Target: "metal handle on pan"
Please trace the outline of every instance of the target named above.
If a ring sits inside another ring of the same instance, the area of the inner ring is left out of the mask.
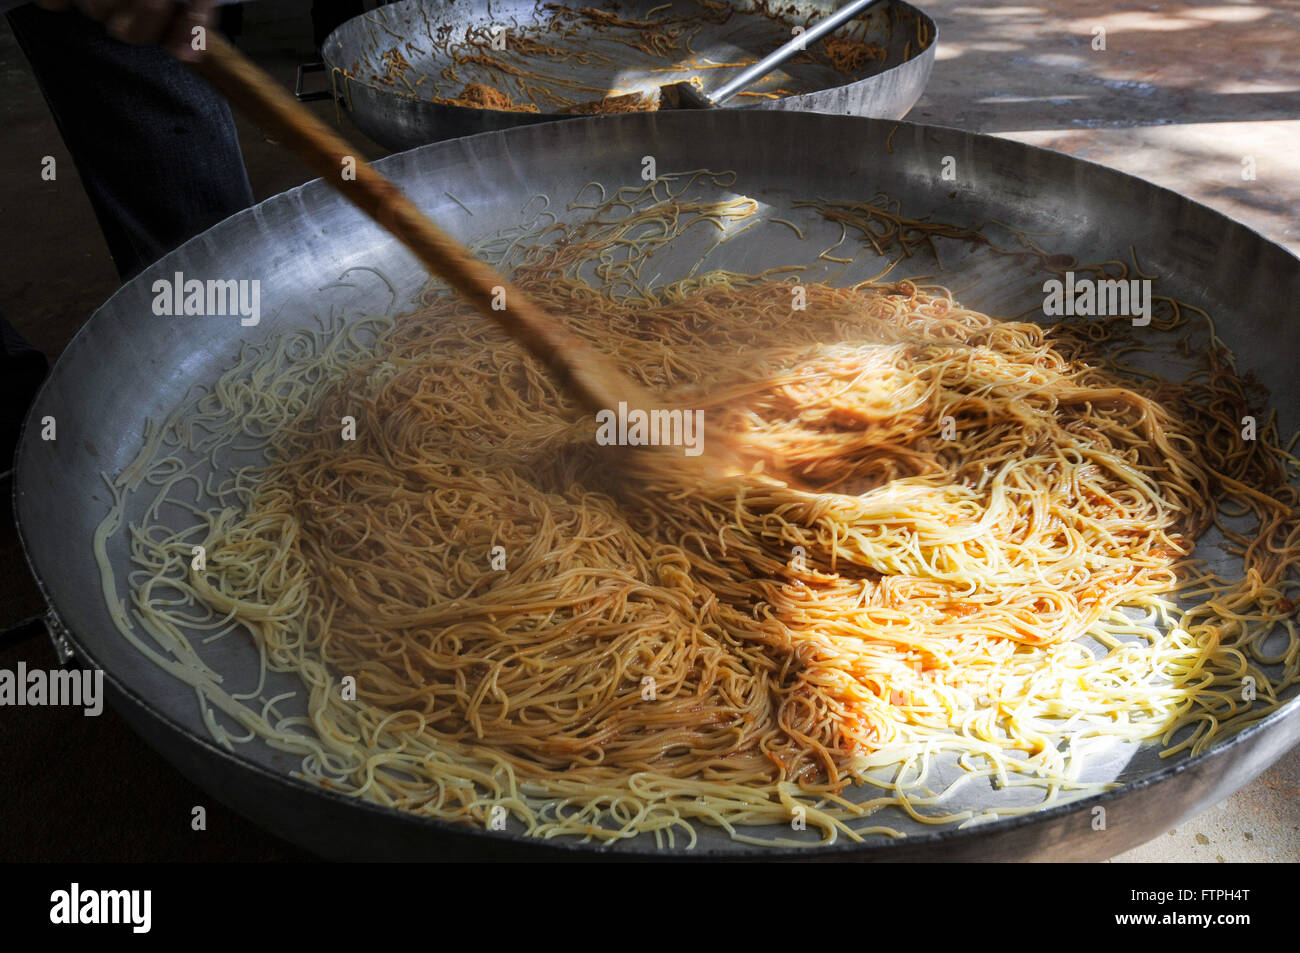
[[[297,67],[297,71],[294,92],[295,97],[299,102],[319,101],[333,98],[333,90],[326,89],[310,92],[304,92],[304,78],[307,73],[325,72],[326,64],[322,62],[301,64]]]
[[[6,647],[18,645],[37,637],[43,632],[49,638],[59,665],[66,666],[73,660],[74,655],[68,636],[68,631],[52,607],[47,607],[45,614],[28,617],[0,631],[0,644]]]

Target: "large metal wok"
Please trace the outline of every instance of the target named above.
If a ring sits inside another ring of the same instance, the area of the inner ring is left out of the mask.
[[[326,39],[321,52],[333,93],[360,129],[377,142],[397,151],[429,142],[524,124],[574,118],[542,103],[540,113],[504,111],[433,102],[433,91],[450,60],[439,45],[438,26],[450,25],[459,38],[470,28],[517,30],[542,26],[549,13],[535,0],[497,0],[471,10],[455,0],[403,0],[345,22]],[[794,110],[901,119],[921,96],[933,65],[937,29],[929,16],[899,0],[886,0],[842,28],[885,48],[885,60],[871,60],[848,76],[811,63],[781,67],[755,90],[775,90],[783,86],[800,92],[761,102],[731,101],[725,108]],[[548,65],[544,56],[529,59],[543,69],[557,71],[596,89],[654,90],[661,84],[701,76],[711,89],[740,72],[742,67],[662,72],[663,60],[642,55],[593,28],[570,46],[604,55],[604,60]],[[730,0],[737,13],[724,24],[701,22],[692,46],[701,58],[723,63],[764,56],[790,37],[791,27],[754,13],[754,0]],[[835,0],[794,0],[774,6],[789,24],[809,25],[839,7]],[[658,0],[628,0],[618,5],[619,16],[635,19],[666,5]],[[404,82],[392,79],[383,57],[396,47],[411,65]],[[464,79],[497,84],[508,77],[475,69],[472,65],[457,68]],[[576,8],[603,6],[586,0],[561,0],[562,5]],[[438,98],[458,95],[458,82],[440,91]]]
[[[379,269],[402,297],[415,291],[425,278],[412,257],[318,180],[268,200],[197,237],[124,286],[96,313],[68,346],[32,408],[16,464],[16,513],[29,560],[59,629],[83,663],[104,668],[111,702],[145,739],[205,790],[267,828],[325,856],[361,858],[584,854],[595,848],[443,824],[371,805],[290,778],[295,760],[256,743],[220,749],[202,724],[193,692],[138,655],[114,629],[91,551],[92,534],[109,506],[100,473],[118,474],[138,452],[146,418],[163,419],[192,385],[213,382],[242,342],[313,323],[313,315],[333,308],[354,314],[389,308],[391,289],[363,267]],[[716,194],[753,197],[765,216],[798,217],[796,198],[868,199],[880,189],[900,200],[905,214],[974,225],[996,220],[1036,233],[1044,247],[1094,262],[1123,256],[1135,245],[1144,271],[1162,276],[1160,289],[1213,312],[1220,335],[1271,392],[1283,433],[1300,423],[1300,327],[1277,307],[1300,296],[1300,260],[1240,225],[1177,194],[1100,166],[1006,140],[906,123],[761,110],[626,115],[530,126],[427,146],[382,160],[381,167],[438,220],[466,241],[515,225],[538,192],[552,196],[551,211],[567,217],[563,202],[593,179],[611,190],[640,183],[643,156],[654,155],[660,174],[704,168],[736,171],[735,185]],[[1196,814],[1244,785],[1300,740],[1300,702],[1293,697],[1283,708],[1200,757],[1162,760],[1153,746],[1125,746],[1095,765],[1096,776],[1121,782],[1108,792],[1028,814],[962,829],[912,829],[910,837],[808,850],[748,848],[706,828],[693,856],[835,857],[857,859],[1098,859],[1117,854]],[[939,261],[919,253],[904,273],[936,275],[975,307],[1006,315],[1041,297],[1040,284],[1008,281],[1005,264],[979,245],[940,245]],[[154,316],[152,283],[175,274],[260,278],[263,322],[243,328],[238,318],[175,318]],[[752,271],[775,265],[811,264],[840,232],[802,218],[812,233],[803,243],[784,225],[755,228],[710,252],[706,265]],[[253,671],[253,650],[246,640],[229,638],[218,644],[215,663],[235,681]],[[685,238],[657,261],[668,278],[698,261],[704,246]],[[663,855],[649,841],[621,844],[610,856]],[[42,441],[39,422],[48,415],[57,420],[57,441]],[[974,802],[997,803],[1009,793],[986,789],[970,792]],[[128,567],[125,550],[110,550],[119,584]]]

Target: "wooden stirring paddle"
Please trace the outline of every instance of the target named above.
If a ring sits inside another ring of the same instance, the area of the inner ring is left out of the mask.
[[[621,402],[648,410],[665,402],[622,372],[614,363],[571,333],[498,274],[434,224],[394,184],[359,158],[359,152],[302,106],[263,71],[211,29],[207,31],[207,53],[192,65],[209,83],[284,144],[325,181],[403,243],[426,265],[545,364],[561,385],[589,411],[614,410]],[[494,289],[504,289],[504,310],[493,310]],[[356,177],[344,179],[346,158]]]

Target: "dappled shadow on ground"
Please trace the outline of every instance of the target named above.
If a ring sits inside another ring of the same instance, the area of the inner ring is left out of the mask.
[[[937,0],[923,5],[939,27],[938,59],[927,93],[908,118],[988,132],[1048,129],[1074,129],[1300,118],[1300,60],[1293,53],[1300,44],[1300,17],[1284,3],[1227,2],[1208,0],[1148,3],[1132,0],[1104,3],[1090,10],[1071,0],[1055,0],[1030,6],[983,0]],[[1104,30],[1105,50],[1099,48],[1098,30]]]

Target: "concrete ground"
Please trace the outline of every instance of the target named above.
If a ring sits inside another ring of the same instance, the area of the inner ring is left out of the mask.
[[[1064,0],[1018,5],[990,0],[917,0],[938,22],[940,44],[933,79],[909,119],[1002,135],[1103,163],[1165,185],[1241,220],[1276,242],[1300,251],[1300,14],[1294,0],[1190,0],[1156,3],[1122,0],[1093,4]],[[0,833],[0,859],[287,859],[302,855],[207,800],[132,735],[112,713],[90,720],[52,710],[10,709],[0,721],[0,750],[22,783],[7,792],[6,815],[19,820]],[[116,275],[73,166],[7,26],[0,26],[0,125],[4,130],[0,161],[0,307],[30,340],[53,358],[81,323],[116,288]],[[1300,752],[1298,748],[1236,796],[1115,861],[1294,861],[1300,859]],[[314,59],[305,3],[262,0],[247,5],[242,46],[288,86],[298,64]],[[28,577],[7,514],[0,513],[0,629],[41,611],[41,602]],[[309,178],[270,140],[239,118],[246,165],[259,200]],[[46,643],[35,639],[0,647],[0,668],[13,668],[19,658],[41,668],[54,664]],[[188,837],[189,804],[208,804],[210,838]],[[343,119],[343,129],[369,158],[385,154]],[[44,155],[60,160],[57,181],[41,182],[37,170]],[[76,825],[44,823],[54,802]],[[158,811],[177,813],[175,827],[158,823]],[[333,122],[333,107],[317,103],[316,113]],[[1242,179],[1243,162],[1254,164],[1255,180]],[[1100,28],[1106,49],[1093,49]]]

